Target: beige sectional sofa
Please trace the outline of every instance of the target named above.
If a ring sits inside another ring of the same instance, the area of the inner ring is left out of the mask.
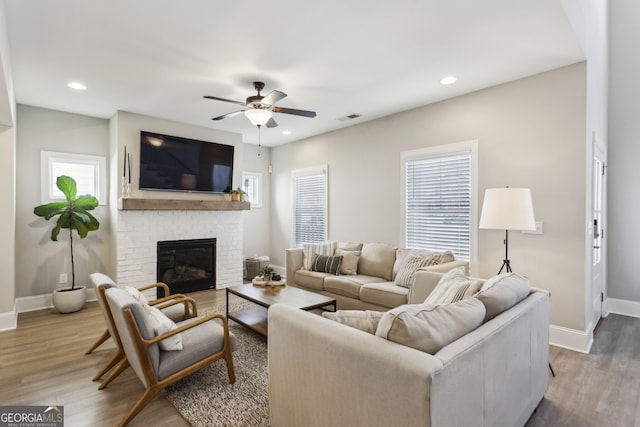
[[[524,425],[543,397],[548,384],[549,293],[528,287],[522,294],[524,299],[485,320],[478,326],[431,354],[317,315],[280,304],[273,305],[269,311],[268,357],[269,361],[269,393],[271,425],[277,427],[300,426],[404,426],[429,426],[433,427],[474,426],[511,427]],[[442,275],[423,271],[415,283],[421,288],[411,294],[409,303],[418,303],[433,290]],[[482,302],[488,314],[492,303]],[[482,299],[477,296],[473,302],[477,305]]]
[[[442,252],[426,250],[402,249],[386,243],[365,243],[327,242],[334,246],[323,249],[333,255],[344,254],[344,262],[347,263],[347,257],[357,257],[355,270],[350,267],[346,269],[350,274],[336,274],[314,271],[303,267],[313,253],[313,248],[292,248],[286,250],[286,283],[310,291],[325,295],[337,299],[337,309],[354,309],[383,311],[408,303],[411,287],[398,286],[395,281],[407,257],[417,255],[438,260]],[[420,271],[446,272],[456,267],[464,266],[468,273],[468,262],[456,260],[448,253],[452,261],[421,267]]]

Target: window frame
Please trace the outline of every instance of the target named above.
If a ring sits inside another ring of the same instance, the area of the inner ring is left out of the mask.
[[[242,171],[242,189],[248,194],[245,196],[245,200],[251,202],[251,208],[262,208],[263,206],[262,202],[263,198],[263,174],[259,172],[254,172]],[[247,191],[247,187],[245,184],[245,180],[254,180],[255,182],[254,186],[255,190],[253,199],[247,196],[251,193]]]
[[[64,200],[64,197],[57,197],[53,196],[53,190],[57,188],[56,183],[57,176],[53,176],[53,163],[60,163],[72,165],[76,165],[80,164],[93,166],[94,180],[94,191],[92,195],[98,199],[100,205],[104,206],[108,205],[107,178],[106,158],[102,156],[72,153],[48,151],[41,151],[41,203],[44,204],[52,202]],[[72,174],[68,174],[71,176],[78,181]]]
[[[324,220],[323,239],[320,241],[325,241],[328,239],[329,223],[328,184],[328,165],[326,164],[291,171],[291,189],[292,201],[292,247],[301,247],[306,243],[318,243],[316,242],[303,242],[299,244],[296,237],[297,235],[296,221],[297,217],[296,207],[297,203],[296,184],[296,179],[301,177],[323,175],[324,177]]]
[[[400,169],[401,177],[400,181],[401,207],[401,213],[400,217],[401,223],[401,235],[400,240],[404,247],[408,247],[407,240],[407,181],[406,177],[407,163],[413,161],[436,158],[449,155],[453,156],[463,154],[470,154],[470,175],[469,240],[469,265],[471,271],[477,271],[476,266],[478,258],[477,252],[478,232],[478,199],[477,195],[478,177],[478,140],[466,141],[429,147],[412,150],[401,151],[400,156]]]

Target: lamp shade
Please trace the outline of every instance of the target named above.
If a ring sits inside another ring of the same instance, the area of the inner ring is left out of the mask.
[[[250,120],[252,124],[259,127],[265,125],[271,118],[273,113],[267,109],[256,108],[252,108],[254,109],[249,109],[244,111],[245,116]]]
[[[527,188],[508,188],[502,188],[486,189],[479,226],[479,228],[484,229],[523,230],[535,230],[536,228],[530,190]]]

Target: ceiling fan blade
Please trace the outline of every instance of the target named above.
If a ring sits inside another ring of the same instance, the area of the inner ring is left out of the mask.
[[[278,90],[273,90],[261,100],[262,104],[269,105],[269,106],[274,104],[278,101],[282,99],[288,95]]]
[[[241,111],[237,111],[229,113],[213,118],[211,119],[214,120],[221,120],[226,118],[235,116],[244,112],[244,110],[239,110]]]
[[[214,100],[226,102],[234,103],[239,105],[246,106],[246,103],[239,101],[231,100],[223,98],[211,96],[204,96],[204,98]]]
[[[289,114],[307,117],[311,118],[316,117],[316,112],[312,111],[293,109],[289,108],[277,107],[273,107],[272,110],[273,112]]]
[[[278,126],[277,122],[272,118],[269,119],[269,121],[267,121],[266,126],[267,128],[271,128],[276,127]]]

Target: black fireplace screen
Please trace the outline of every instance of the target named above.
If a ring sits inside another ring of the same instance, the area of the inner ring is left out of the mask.
[[[216,238],[211,239],[202,239],[167,241],[161,241],[157,243],[157,281],[166,283],[169,287],[171,294],[178,293],[184,293],[208,289],[215,289],[216,275]],[[164,296],[164,290],[159,287],[157,295],[159,299]]]

